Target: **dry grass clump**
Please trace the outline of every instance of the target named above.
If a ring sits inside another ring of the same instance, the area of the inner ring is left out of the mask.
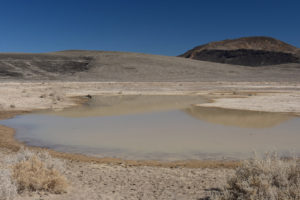
[[[227,185],[221,193],[214,195],[214,199],[225,200],[300,200],[300,167],[296,159],[287,160],[283,160],[278,157],[274,152],[273,154],[266,154],[264,159],[259,159],[256,157],[247,161],[244,161],[242,165],[237,169],[234,176],[228,179]]]
[[[47,168],[43,162],[36,156],[32,156],[29,160],[18,163],[13,167],[13,177],[16,181],[18,187],[18,191],[22,191],[26,190],[31,191],[40,191],[38,190],[47,191],[53,193],[62,193],[66,191],[68,185],[66,180],[60,172],[55,169],[51,168]]]
[[[53,158],[46,152],[38,152],[36,153],[25,149],[21,149],[15,156],[9,158],[8,163],[12,166],[12,170],[11,177],[15,182],[18,192],[20,193],[24,191],[47,191],[47,192],[59,194],[67,191],[67,186],[68,186],[66,178],[63,176],[64,168],[64,164],[59,160]]]

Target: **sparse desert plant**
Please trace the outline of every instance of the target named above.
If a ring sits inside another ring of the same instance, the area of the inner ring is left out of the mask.
[[[57,159],[53,158],[45,151],[40,152],[36,152],[30,151],[26,149],[22,149],[14,156],[10,157],[7,161],[12,168],[12,173],[11,175],[16,184],[17,189],[19,193],[26,191],[45,191],[58,194],[59,193],[66,192],[68,186],[67,181],[63,174],[65,168],[63,162]]]
[[[37,191],[41,190],[46,191],[53,193],[61,193],[66,192],[67,184],[66,180],[59,171],[53,168],[51,169],[47,168],[43,162],[36,156],[32,156],[29,160],[20,162],[13,166],[13,177],[16,181],[18,187],[18,191],[22,191],[26,190],[31,191]]]
[[[12,181],[11,177],[11,173],[10,169],[4,168],[5,167],[0,167],[0,200],[10,200],[14,199],[17,195],[17,189],[16,184]]]
[[[212,199],[225,200],[300,200],[300,167],[296,158],[285,160],[280,159],[276,153],[271,154],[266,154],[264,158],[262,159],[255,157],[249,160],[243,162],[243,163],[236,171],[233,177],[228,178],[227,184],[221,193],[214,194]]]
[[[64,173],[65,171],[65,162],[62,161],[58,159],[54,158],[46,151],[40,150],[42,151],[32,151],[26,148],[22,148],[13,156],[11,156],[6,159],[6,163],[13,165],[23,161],[26,161],[35,156],[44,163],[46,168],[51,169],[55,168],[57,170],[61,173]]]

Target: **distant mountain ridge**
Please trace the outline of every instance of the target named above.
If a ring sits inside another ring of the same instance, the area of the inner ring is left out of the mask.
[[[279,40],[269,37],[260,36],[256,37],[245,37],[241,38],[208,43],[208,44],[201,45],[194,48],[179,56],[192,59],[206,61],[222,63],[242,65],[251,66],[255,66],[274,65],[288,63],[300,63],[300,52],[299,48],[293,46]]]

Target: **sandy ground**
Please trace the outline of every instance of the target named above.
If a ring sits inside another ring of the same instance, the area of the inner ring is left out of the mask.
[[[24,83],[10,82],[8,83],[0,83],[0,110],[5,111],[29,111],[41,109],[61,109],[67,107],[74,106],[81,102],[73,97],[90,95],[113,94],[169,94],[200,94],[212,100],[212,103],[201,104],[201,106],[239,109],[263,111],[274,112],[285,112],[300,113],[300,83],[285,83],[241,82],[185,82],[174,83],[172,82],[165,82],[149,83],[145,82],[139,83],[128,82],[124,83],[110,82],[105,83],[97,82],[57,82],[35,83]]]
[[[51,200],[55,199],[60,200],[84,200],[82,199],[97,200],[140,199],[163,199],[199,199],[207,197],[211,192],[224,185],[226,176],[232,174],[233,170],[229,169],[189,168],[169,168],[142,166],[138,167],[134,166],[104,164],[86,163],[71,161],[67,161],[65,174],[70,184],[67,193],[61,194],[52,194],[43,192],[25,193],[16,199],[28,200],[37,199]],[[0,159],[4,158],[9,151],[2,149],[0,152]]]
[[[294,113],[299,115],[300,107],[300,94],[298,90],[298,92],[290,91],[286,91],[284,92],[280,92],[266,93],[248,96],[246,99],[242,98],[221,98],[215,99],[214,103],[207,103],[200,105],[206,107],[217,107],[234,109],[249,110],[257,111],[276,112],[283,112]]]
[[[44,83],[40,82],[30,83],[6,82],[0,84],[0,112],[2,119],[21,112],[43,109],[60,109],[77,105],[88,99],[85,95],[118,94],[199,94],[210,99],[211,103],[199,104],[202,106],[278,112],[290,112],[296,114],[300,114],[300,83],[290,83],[238,82],[234,83],[226,82],[184,82],[174,83],[170,82],[150,83],[132,83],[128,82],[122,83],[112,82],[108,83],[92,82],[50,82]],[[213,190],[223,185],[226,177],[232,173],[232,169],[220,167],[214,169],[204,164],[189,168],[182,165],[166,165],[162,167],[158,165],[148,165],[129,163],[112,160],[104,162],[86,158],[80,159],[73,159],[76,155],[70,159],[70,155],[54,155],[65,159],[67,166],[66,176],[71,184],[68,194],[56,195],[40,193],[22,196],[20,199],[141,199],[199,199],[204,198]],[[10,155],[19,147],[17,142],[13,140],[13,132],[8,137],[9,128],[0,127],[1,140],[0,159]],[[7,141],[2,140],[6,137]]]

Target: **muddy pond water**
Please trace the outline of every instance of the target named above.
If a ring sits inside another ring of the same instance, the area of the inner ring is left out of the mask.
[[[180,160],[197,159],[237,159],[250,157],[254,150],[259,153],[269,151],[276,151],[282,154],[291,153],[300,155],[300,118],[285,114],[249,111],[214,108],[207,108],[193,105],[208,102],[203,97],[195,95],[109,95],[92,97],[85,105],[59,111],[47,111],[18,116],[12,119],[0,121],[1,124],[15,128],[16,132],[16,139],[24,142],[28,145],[46,147],[59,151],[75,153],[79,153],[101,157],[114,157],[128,159]]]

